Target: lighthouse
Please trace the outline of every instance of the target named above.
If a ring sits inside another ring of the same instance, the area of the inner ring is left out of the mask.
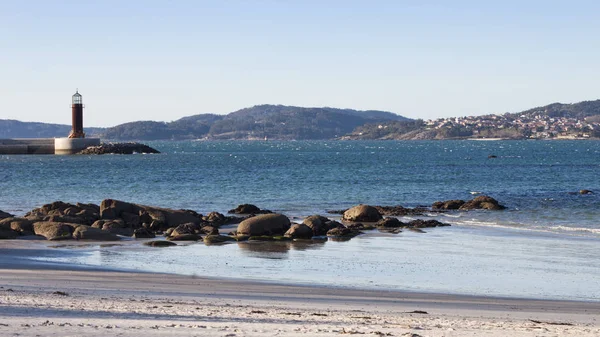
[[[72,96],[71,112],[72,128],[68,137],[62,138],[54,138],[54,154],[74,154],[90,146],[96,146],[100,145],[100,138],[85,138],[85,134],[83,130],[83,110],[84,106],[82,100],[82,96],[76,89],[76,93]]]
[[[85,138],[85,134],[83,131],[83,110],[82,95],[76,89],[76,93],[72,97],[72,129],[68,137],[69,138]]]

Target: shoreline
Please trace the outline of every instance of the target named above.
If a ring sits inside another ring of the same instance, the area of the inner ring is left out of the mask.
[[[586,301],[534,299],[451,294],[379,289],[360,289],[347,287],[288,284],[284,282],[263,281],[145,272],[130,272],[92,266],[88,268],[58,263],[49,264],[27,259],[27,254],[35,255],[35,251],[15,241],[0,258],[0,335],[18,332],[23,336],[50,335],[76,335],[99,336],[119,334],[125,336],[195,335],[200,336],[337,336],[344,333],[401,336],[504,336],[508,335],[537,336],[541,333],[553,335],[595,336],[600,334],[600,302]]]
[[[403,334],[423,336],[503,336],[507,335],[536,336],[541,332],[560,335],[594,336],[600,333],[600,303],[546,300],[508,299],[487,297],[376,290],[362,290],[291,285],[163,274],[104,271],[42,270],[7,269],[3,267],[0,271],[0,334],[19,330],[22,336],[48,335],[52,334],[101,336],[119,333],[125,336],[148,335],[153,336],[168,335],[231,336],[300,336],[305,335],[336,336],[342,333],[402,336]]]

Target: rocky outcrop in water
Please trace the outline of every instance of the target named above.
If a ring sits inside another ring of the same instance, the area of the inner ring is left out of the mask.
[[[376,208],[368,205],[360,205],[353,207],[344,212],[343,217],[342,215],[342,220],[354,222],[376,222],[383,218],[382,216]]]
[[[433,203],[432,208],[434,210],[473,210],[477,209],[490,210],[502,210],[506,208],[506,207],[502,205],[495,199],[491,197],[485,195],[481,195],[469,201],[457,200],[440,201]]]
[[[269,213],[256,215],[252,214],[248,217],[229,217],[217,212],[212,212],[204,216],[192,210],[163,208],[138,204],[112,199],[104,199],[100,205],[79,203],[74,204],[58,201],[33,209],[22,217],[7,217],[0,220],[0,239],[88,240],[105,241],[114,241],[126,236],[138,239],[147,239],[163,235],[167,241],[196,241],[203,240],[207,244],[220,244],[232,241],[277,241],[308,240],[312,242],[321,242],[329,237],[335,241],[345,241],[367,230],[379,229],[394,233],[399,233],[398,228],[407,228],[412,230],[449,225],[433,220],[414,220],[406,223],[394,217],[383,218],[378,209],[404,214],[403,208],[398,206],[387,208],[359,205],[345,211],[343,216],[344,224],[320,215],[312,215],[303,219],[302,223],[291,223],[289,218],[283,214]],[[226,224],[238,224],[237,229],[226,236],[219,234],[219,228]],[[238,206],[235,210],[239,211],[267,212],[253,205],[246,204]],[[479,202],[484,203],[487,199],[479,198]]]
[[[104,143],[98,146],[91,146],[77,153],[79,154],[90,155],[113,154],[156,154],[161,152],[147,145],[139,143],[132,143]]]
[[[234,209],[229,210],[228,213],[231,214],[251,215],[262,214],[266,214],[273,213],[269,210],[263,210],[256,206],[252,204],[243,204],[239,205]]]

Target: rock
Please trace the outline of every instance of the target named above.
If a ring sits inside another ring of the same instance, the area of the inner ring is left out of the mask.
[[[74,205],[60,201],[56,201],[52,203],[44,205],[29,212],[24,217],[34,221],[59,222],[73,223],[90,225],[95,221],[99,219],[99,208],[97,205],[89,204],[84,204],[78,203]]]
[[[374,206],[382,216],[396,216],[417,215],[422,215],[425,210],[424,208],[406,208],[402,206],[399,205],[395,206]]]
[[[332,229],[331,230],[327,232],[327,236],[330,237],[344,238],[349,239],[361,234],[361,232],[357,230],[355,230],[348,228],[343,227],[340,227]]]
[[[594,192],[590,190],[584,189],[583,189],[579,191],[579,194],[583,195],[588,194],[594,194]]]
[[[0,219],[2,219],[14,217],[15,216],[11,214],[0,210]]]
[[[9,228],[6,228],[0,227],[0,240],[11,239],[16,239],[19,235],[19,233]]]
[[[459,210],[471,210],[475,209],[498,210],[502,210],[506,208],[505,206],[499,204],[498,201],[491,197],[482,195],[471,200],[460,206]]]
[[[292,238],[304,239],[308,239],[312,238],[313,234],[314,234],[313,229],[305,224],[293,224],[290,228],[290,229],[285,232],[284,236]]]
[[[158,241],[152,241],[144,242],[144,246],[145,245],[153,247],[164,247],[177,246],[177,244],[173,242],[160,240],[156,240]]]
[[[465,204],[465,200],[450,200],[446,201],[440,201],[436,202],[432,205],[432,209],[451,210],[458,210],[461,206]]]
[[[167,239],[167,240],[172,241],[197,241],[202,239],[202,237],[196,234],[180,234],[182,235],[170,236]]]
[[[441,227],[450,226],[450,224],[439,222],[441,221],[433,220],[427,220],[417,219],[410,221],[407,225],[406,223],[405,227],[414,228],[422,228]]]
[[[122,212],[120,216],[120,217],[128,227],[133,228],[140,228],[142,223],[140,217],[137,213]]]
[[[236,241],[236,239],[232,237],[223,235],[208,235],[203,238],[204,243],[209,244],[218,244],[228,242]]]
[[[199,229],[199,232],[208,235],[218,235],[219,233],[219,232],[217,228],[212,226],[204,226]]]
[[[212,226],[214,226],[218,227],[226,223],[227,219],[223,214],[216,212],[210,212],[207,216],[203,217],[203,220],[207,222],[211,223]]]
[[[80,154],[89,155],[91,154],[95,155],[108,154],[154,154],[160,153],[159,151],[147,145],[133,142],[129,142],[127,143],[104,143],[98,146],[91,146],[77,153]]]
[[[74,230],[72,235],[74,239],[79,240],[85,240],[106,241],[118,241],[119,237],[115,234],[96,228],[89,226],[84,225],[80,225]]]
[[[175,227],[181,224],[188,223],[200,224],[202,220],[201,215],[191,210],[176,210],[135,204],[112,199],[107,199],[102,201],[100,208],[100,217],[103,219],[113,219],[122,218],[124,213],[126,218],[134,225],[139,221],[128,214],[137,215],[140,223],[153,223],[152,230],[163,230],[170,227]],[[160,227],[157,229],[153,228]]]
[[[399,220],[399,219],[391,217],[387,217],[377,222],[376,225],[378,227],[393,228],[404,227],[407,225]]]
[[[256,206],[251,204],[242,204],[240,205],[239,205],[234,209],[228,211],[228,213],[233,214],[265,214],[272,213],[271,211],[267,210],[262,210]]]
[[[30,219],[15,217],[3,218],[5,219],[0,220],[0,228],[9,229],[15,231],[21,235],[33,235],[33,223]]]
[[[290,228],[290,220],[285,215],[272,213],[273,214],[264,214],[249,218],[244,220],[237,226],[237,235],[259,236],[282,235]]]
[[[314,235],[325,235],[327,231],[332,228],[327,228],[326,223],[330,222],[329,218],[318,215],[311,215],[303,220],[303,223],[312,229]]]
[[[53,215],[57,212],[52,212],[53,213],[52,215],[48,215],[42,218],[42,221],[49,222],[60,222],[85,225],[90,225],[93,223],[89,219],[81,218],[73,216],[65,215]]]
[[[68,240],[73,238],[72,235],[75,226],[79,226],[78,224],[70,225],[65,223],[57,222],[37,222],[33,224],[33,229],[35,234],[43,236],[49,240]]]
[[[351,208],[344,212],[342,219],[346,221],[359,222],[376,222],[383,218],[382,217],[378,210],[374,207],[362,204]]]
[[[134,238],[138,239],[155,238],[155,234],[153,233],[149,230],[145,228],[139,228],[134,230],[133,235]]]
[[[115,220],[98,220],[93,223],[91,227],[100,229],[114,234],[126,236],[132,236],[134,232],[132,228],[125,224],[124,220],[119,219]]]
[[[200,229],[199,226],[193,223],[185,223],[187,224],[182,224],[176,227],[170,232],[169,236],[173,236],[174,237],[184,235],[192,234],[196,235],[199,229]]]

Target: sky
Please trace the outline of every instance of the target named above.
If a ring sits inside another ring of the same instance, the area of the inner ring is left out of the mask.
[[[65,1],[56,0],[0,1],[0,119],[70,124],[70,102],[76,88],[83,95],[85,126],[111,126],[137,120],[171,121],[186,116],[204,113],[224,114],[254,105],[268,104],[386,110],[411,118],[429,119],[520,111],[556,102],[571,103],[600,98],[600,1],[461,1],[343,0],[219,1],[89,0]]]

